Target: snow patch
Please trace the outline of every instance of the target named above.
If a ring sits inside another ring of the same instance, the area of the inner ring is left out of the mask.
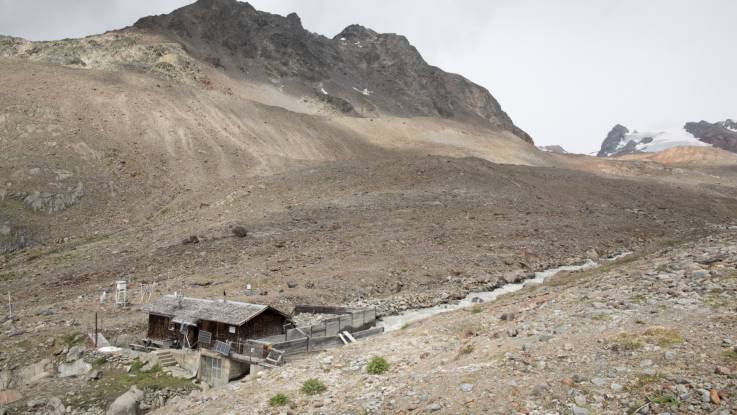
[[[327,95],[328,95],[328,93],[322,86],[320,90],[322,94]]]
[[[98,349],[98,352],[105,353],[113,353],[118,352],[122,350],[122,348],[113,346],[105,346],[107,347],[102,347]]]
[[[370,96],[373,92],[374,91],[369,91],[368,88],[365,88],[361,90],[355,87],[353,87],[353,90],[362,94],[365,96]]]
[[[640,151],[647,152],[656,152],[675,147],[685,146],[710,147],[710,144],[702,142],[683,129],[676,129],[657,132],[639,133],[630,135],[628,133],[627,138],[636,142],[637,144],[635,148]],[[646,143],[641,141],[649,137],[653,140]]]
[[[650,153],[662,151],[670,148],[686,146],[699,147],[710,147],[710,144],[702,142],[684,129],[677,129],[639,132],[636,130],[627,134],[622,138],[613,152],[607,155],[616,155],[620,152],[626,149],[631,149],[637,152],[646,152]]]

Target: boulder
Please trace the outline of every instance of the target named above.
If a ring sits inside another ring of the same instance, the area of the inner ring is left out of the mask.
[[[66,355],[66,362],[73,362],[78,360],[83,356],[85,349],[85,347],[80,345],[76,345],[71,347],[68,351]]]
[[[49,415],[63,415],[66,413],[66,409],[62,401],[57,397],[52,397],[48,399],[45,410],[46,409],[45,413]]]
[[[20,385],[30,385],[36,383],[41,380],[52,376],[53,367],[51,367],[51,363],[48,359],[44,359],[36,363],[24,367],[16,371],[15,381]]]
[[[16,390],[5,390],[0,392],[0,408],[11,403],[22,399],[22,395]]]
[[[92,369],[92,365],[83,361],[81,358],[71,363],[63,363],[58,366],[59,377],[65,378],[68,377],[74,377],[81,376],[86,374]]]
[[[140,404],[144,398],[144,393],[135,386],[134,386],[115,400],[108,409],[105,415],[138,415],[141,413]]]

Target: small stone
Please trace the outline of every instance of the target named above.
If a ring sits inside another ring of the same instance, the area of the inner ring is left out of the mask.
[[[731,371],[727,368],[723,366],[719,366],[715,369],[715,373],[719,375],[723,375],[727,376],[731,375]]]
[[[475,385],[467,383],[464,383],[460,385],[461,392],[462,391],[467,393],[472,391]]]
[[[511,327],[507,329],[507,333],[509,337],[515,337],[519,334],[517,329],[513,327]]]
[[[611,390],[616,393],[620,392],[623,390],[623,386],[621,384],[613,383],[610,386]]]
[[[710,392],[706,390],[702,390],[701,392],[702,396],[702,402],[707,403],[709,403],[711,400]]]
[[[640,367],[643,368],[651,367],[653,365],[653,361],[649,359],[645,359],[640,362]]]
[[[436,412],[443,408],[442,407],[439,403],[434,403],[427,406],[427,409],[432,412]]]
[[[589,410],[585,408],[574,405],[572,408],[572,414],[575,415],[589,415]]]
[[[515,319],[515,314],[513,313],[503,313],[500,318],[503,321],[511,321]]]
[[[578,406],[582,406],[586,405],[587,401],[586,397],[583,395],[577,395],[574,397],[574,401]]]
[[[685,385],[681,384],[677,384],[679,385],[676,385],[675,389],[679,397],[679,399],[683,400],[687,400],[689,393],[688,389]]]
[[[606,380],[602,378],[598,378],[592,378],[590,382],[597,386],[603,386],[606,384]]]
[[[710,401],[715,404],[718,405],[720,404],[721,400],[717,391],[715,390],[717,389],[711,389],[709,393],[710,397]]]

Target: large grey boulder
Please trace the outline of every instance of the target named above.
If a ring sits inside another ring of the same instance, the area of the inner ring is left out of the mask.
[[[92,365],[83,361],[81,358],[71,363],[61,363],[58,367],[59,377],[65,378],[68,377],[74,377],[81,376],[86,374],[92,369]]]
[[[76,345],[71,347],[68,351],[66,355],[66,362],[73,362],[79,360],[83,355],[85,351],[85,347],[81,345]]]
[[[110,406],[106,413],[108,415],[137,415],[141,414],[140,405],[144,398],[144,393],[135,386],[132,386],[129,390],[115,400]]]
[[[53,367],[49,359],[44,359],[36,363],[29,365],[17,370],[15,373],[15,380],[17,384],[24,385],[30,385],[38,382],[41,380],[52,376]]]
[[[52,397],[47,400],[46,406],[46,414],[51,415],[66,415],[66,410],[64,405],[60,398],[56,397]]]

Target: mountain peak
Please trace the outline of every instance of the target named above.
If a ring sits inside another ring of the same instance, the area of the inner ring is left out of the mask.
[[[353,24],[346,27],[346,28],[333,38],[335,40],[340,40],[344,39],[350,41],[362,41],[371,40],[375,39],[379,34],[373,30],[358,24]]]

